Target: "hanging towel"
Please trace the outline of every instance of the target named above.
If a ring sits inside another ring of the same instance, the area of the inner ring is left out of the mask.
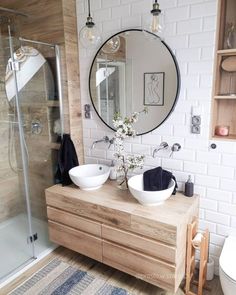
[[[64,134],[62,139],[60,148],[58,154],[58,168],[56,174],[56,178],[60,184],[61,182],[63,186],[70,185],[72,182],[69,175],[69,170],[76,166],[80,165],[79,164],[75,148],[72,140],[71,139],[69,134]]]
[[[175,195],[176,193],[176,189],[178,188],[176,180],[172,173],[166,170],[164,170],[160,167],[159,167],[152,169],[145,172],[144,171],[143,178],[144,191],[158,191],[162,190],[167,189],[172,178],[174,180],[176,184],[174,190],[172,194]]]

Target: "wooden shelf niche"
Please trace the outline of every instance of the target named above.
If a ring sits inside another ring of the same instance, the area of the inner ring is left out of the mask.
[[[236,0],[219,0],[217,24],[217,36],[216,34],[217,41],[216,46],[213,91],[212,120],[211,137],[220,140],[236,140],[236,64]],[[214,133],[217,126],[229,126],[229,136],[218,136]],[[234,25],[233,37],[229,39],[231,40],[231,46],[229,46],[229,42],[227,42],[227,37],[228,35],[227,30]],[[230,66],[230,71],[223,68],[227,61]],[[235,65],[235,71],[233,70]]]

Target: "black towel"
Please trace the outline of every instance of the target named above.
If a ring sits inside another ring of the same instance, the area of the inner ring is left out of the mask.
[[[176,189],[178,188],[176,180],[172,173],[166,170],[164,170],[160,167],[159,167],[152,169],[145,172],[144,171],[143,178],[144,191],[158,191],[162,190],[167,189],[172,178],[174,180],[176,184],[174,190],[172,194],[175,195],[176,193]]]
[[[63,186],[68,185],[70,185],[72,182],[69,175],[69,170],[76,166],[80,165],[79,164],[75,148],[69,134],[64,134],[58,154],[58,168],[56,174],[56,178],[60,184],[61,182]]]

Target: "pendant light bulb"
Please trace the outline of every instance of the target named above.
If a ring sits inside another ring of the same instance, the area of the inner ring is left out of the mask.
[[[160,29],[160,27],[159,16],[157,15],[153,15],[151,27],[151,32],[154,33],[158,33]]]
[[[160,10],[159,3],[157,3],[157,0],[155,0],[155,1],[153,4],[153,8],[150,12],[149,16],[144,20],[143,25],[143,31],[146,32],[144,31],[150,32],[158,36],[159,37],[161,37],[163,32],[163,24],[162,26],[163,18],[162,11]]]
[[[90,0],[88,0],[88,11],[89,11],[86,23],[84,27],[81,30],[79,34],[79,37],[82,44],[85,48],[90,49],[95,48],[100,44],[102,40],[100,32],[93,21],[93,18],[91,17],[90,8]]]

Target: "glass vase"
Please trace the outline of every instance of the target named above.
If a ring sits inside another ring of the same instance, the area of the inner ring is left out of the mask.
[[[117,175],[117,184],[119,185],[117,185],[119,189],[126,190],[128,190],[128,177],[127,173],[126,173],[123,171],[119,171]]]

